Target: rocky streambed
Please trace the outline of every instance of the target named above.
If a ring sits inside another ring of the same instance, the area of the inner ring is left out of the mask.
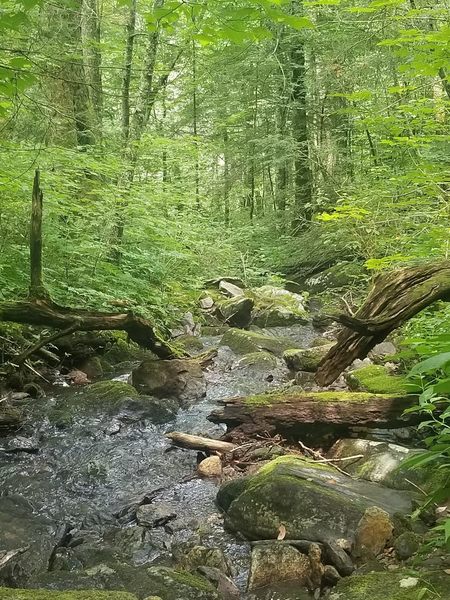
[[[125,600],[150,598],[163,600],[218,599],[304,600],[322,595],[336,600],[373,599],[448,598],[448,557],[439,553],[427,559],[427,571],[418,571],[414,559],[428,525],[407,519],[418,499],[417,487],[426,486],[430,474],[403,473],[401,463],[411,451],[410,429],[364,429],[364,436],[347,428],[349,439],[318,438],[314,446],[329,463],[304,448],[278,431],[259,432],[250,440],[243,430],[232,440],[239,447],[236,453],[222,456],[222,465],[206,479],[197,477],[197,463],[205,457],[194,451],[174,447],[165,435],[174,430],[217,439],[225,434],[225,426],[207,419],[219,402],[234,397],[261,398],[261,394],[286,388],[291,395],[294,382],[313,393],[315,388],[308,375],[317,350],[295,355],[303,369],[292,364],[293,349],[318,348],[318,332],[308,323],[251,331],[230,329],[223,335],[189,339],[199,352],[218,346],[218,353],[205,361],[171,361],[170,368],[161,360],[112,367],[111,377],[85,386],[52,386],[44,398],[34,399],[17,394],[3,402],[4,427],[0,446],[0,599]],[[349,395],[342,380],[335,388]],[[15,418],[17,430],[5,429]]]

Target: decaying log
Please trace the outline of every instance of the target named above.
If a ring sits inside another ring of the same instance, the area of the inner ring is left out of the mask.
[[[150,322],[129,312],[120,314],[84,310],[60,306],[49,300],[32,299],[25,301],[0,303],[0,320],[61,329],[61,336],[67,335],[67,331],[122,330],[126,332],[131,340],[143,347],[149,349],[161,358],[172,358],[176,356],[172,347],[159,338]],[[53,341],[59,337],[53,335],[44,343],[48,343],[49,339]],[[36,344],[33,351],[38,350],[42,345]]]
[[[261,402],[255,402],[255,398],[247,399],[241,397],[219,401],[223,406],[213,411],[207,418],[214,423],[225,423],[230,430],[236,428],[248,435],[280,433],[288,438],[300,438],[311,433],[317,437],[333,431],[338,436],[353,427],[380,428],[397,428],[418,423],[422,418],[415,413],[404,415],[404,411],[417,403],[417,396],[389,396],[349,393],[348,400],[343,399],[344,392],[334,397],[331,392],[317,393],[301,393],[286,394],[278,398],[269,394],[261,396]]]
[[[376,278],[372,289],[364,303],[354,316],[341,315],[336,319],[345,326],[338,336],[336,344],[323,359],[316,374],[316,382],[322,386],[330,385],[356,358],[363,359],[379,343],[385,339],[390,333],[425,308],[438,300],[450,301],[450,260],[437,263],[429,263],[385,273]]]
[[[219,440],[200,437],[179,432],[173,432],[166,434],[166,437],[171,440],[173,444],[179,447],[201,451],[205,451],[225,453],[231,452],[237,448],[237,445]]]

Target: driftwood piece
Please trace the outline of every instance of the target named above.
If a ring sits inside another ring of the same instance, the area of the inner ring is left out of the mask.
[[[356,358],[363,359],[379,343],[385,339],[390,333],[425,308],[438,300],[450,301],[450,260],[437,263],[429,263],[382,274],[375,281],[372,289],[364,303],[354,316],[340,315],[337,319],[344,327],[338,336],[336,345],[330,350],[320,363],[316,376],[317,383],[322,386],[330,385]]]
[[[338,435],[353,427],[380,428],[396,428],[418,423],[422,417],[415,413],[404,415],[404,410],[414,405],[418,399],[414,396],[387,396],[350,393],[348,401],[336,397],[324,396],[319,393],[308,394],[303,392],[285,396],[271,403],[269,394],[265,401],[263,395],[261,403],[250,402],[245,398],[237,398],[221,401],[222,407],[214,410],[207,418],[214,423],[225,423],[230,430],[236,428],[248,435],[281,433],[287,437],[301,437],[310,433],[318,436],[332,432]]]
[[[179,447],[201,451],[205,451],[225,453],[233,451],[238,447],[234,444],[215,439],[205,438],[187,434],[180,432],[173,432],[166,434],[166,437],[171,440],[173,444]]]

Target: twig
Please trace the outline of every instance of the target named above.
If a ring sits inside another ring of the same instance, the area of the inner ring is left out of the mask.
[[[324,458],[320,453],[310,448],[305,445],[300,441],[298,442],[302,450],[303,450],[308,453],[313,457],[316,462],[329,462],[329,460]],[[336,465],[331,462],[330,461],[330,466],[331,466],[343,474],[349,477],[353,477],[351,475]]]
[[[419,486],[413,482],[406,478],[405,477],[405,481],[414,487],[422,493],[423,495],[428,496],[428,494]]]
[[[24,365],[25,366],[32,371],[32,372],[45,381],[45,382],[50,384],[50,381],[48,380],[41,374],[35,369],[27,362],[25,362]]]

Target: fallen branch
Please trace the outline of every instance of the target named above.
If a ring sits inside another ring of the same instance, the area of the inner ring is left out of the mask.
[[[237,447],[235,444],[214,439],[200,437],[179,432],[173,432],[166,434],[166,437],[171,440],[173,444],[179,447],[193,450],[215,452],[226,453],[234,451]]]

